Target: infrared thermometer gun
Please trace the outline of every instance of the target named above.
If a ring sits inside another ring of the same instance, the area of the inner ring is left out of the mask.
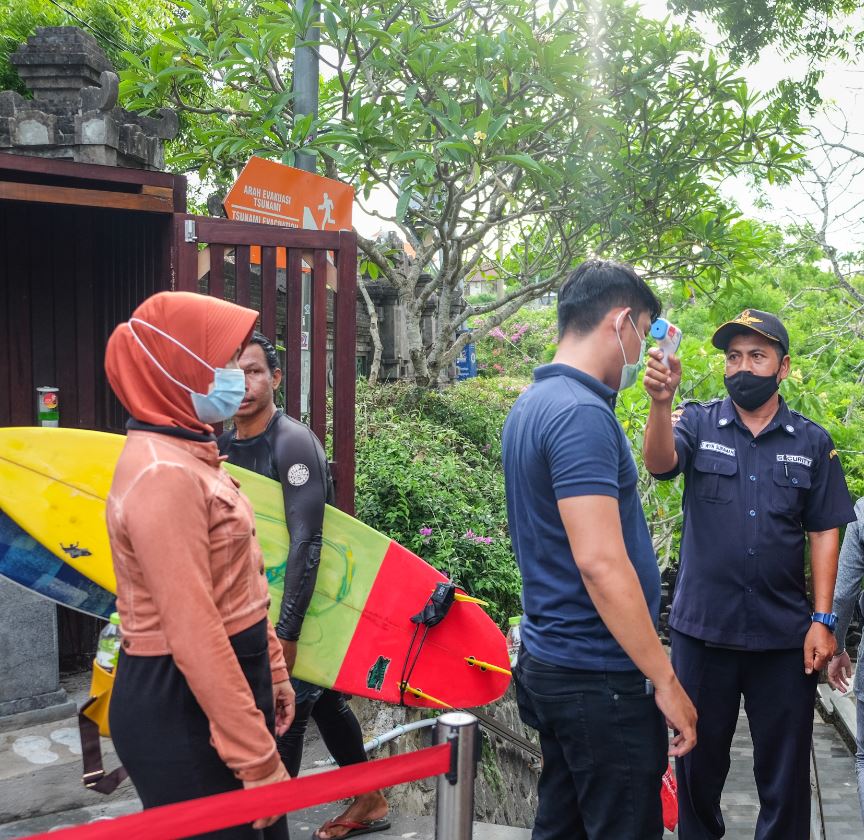
[[[680,345],[682,338],[681,330],[664,318],[659,318],[652,323],[650,331],[651,336],[657,341],[659,347],[663,353],[662,362],[667,368],[669,367],[668,358],[676,353]]]

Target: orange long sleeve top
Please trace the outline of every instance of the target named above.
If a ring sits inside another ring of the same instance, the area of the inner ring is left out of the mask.
[[[208,718],[213,744],[221,758],[239,779],[256,780],[275,771],[281,759],[228,638],[257,623],[268,615],[269,598],[262,554],[255,535],[253,511],[237,482],[222,468],[216,442],[200,442],[151,432],[131,431],[117,465],[107,505],[107,522],[117,580],[117,605],[121,620],[124,652],[131,656],[171,655]],[[268,648],[274,683],[289,678],[280,645],[268,621]]]

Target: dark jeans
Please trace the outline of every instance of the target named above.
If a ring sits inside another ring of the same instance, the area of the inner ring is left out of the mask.
[[[128,656],[121,650],[109,711],[110,728],[117,754],[127,770],[145,809],[240,789],[244,786],[221,759],[210,741],[209,721],[172,656]],[[230,637],[231,645],[252,691],[257,706],[262,712],[272,732],[274,725],[274,708],[266,620]],[[283,817],[266,830],[255,830],[248,824],[196,836],[217,840],[289,840],[287,820]]]
[[[746,651],[706,646],[704,642],[672,630],[672,662],[676,675],[698,711],[697,747],[677,763],[679,807],[679,837],[683,840],[716,840],[726,834],[720,807],[721,794],[730,766],[730,750],[739,715],[742,694],[753,743],[755,781],[761,805],[754,840],[807,840],[810,836],[810,754],[817,675],[804,675],[803,648],[766,651]]]
[[[362,732],[358,721],[342,694],[329,689],[324,689],[309,696],[297,705],[294,720],[288,732],[277,738],[277,747],[289,775],[297,777],[301,764],[304,738],[310,717],[315,721],[324,742],[339,767],[366,761],[367,756],[364,750]]]
[[[667,766],[668,735],[664,720],[655,704],[653,694],[646,694],[644,675],[638,672],[595,672],[558,667],[533,659],[522,647],[516,669],[516,689],[521,719],[539,731],[544,764],[538,786],[539,802],[532,838],[538,840],[655,840],[663,836],[662,811],[660,793],[662,776]]]

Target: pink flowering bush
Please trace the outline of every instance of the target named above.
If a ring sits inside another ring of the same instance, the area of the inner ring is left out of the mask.
[[[530,382],[534,367],[549,361],[554,354],[557,338],[556,312],[554,306],[537,310],[522,310],[510,319],[491,329],[485,338],[476,344],[479,376],[504,376],[524,379]]]
[[[487,537],[476,534],[469,528],[463,535],[463,539],[479,544],[490,544],[494,541],[492,537]]]

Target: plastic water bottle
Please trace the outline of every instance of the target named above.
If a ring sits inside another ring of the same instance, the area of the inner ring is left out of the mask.
[[[521,645],[521,635],[520,630],[521,616],[509,617],[509,628],[506,637],[507,648],[511,669],[516,666]]]
[[[104,627],[99,636],[96,655],[96,663],[105,670],[111,672],[116,667],[119,655],[121,639],[120,620],[118,613],[114,612],[110,615],[109,623]]]

